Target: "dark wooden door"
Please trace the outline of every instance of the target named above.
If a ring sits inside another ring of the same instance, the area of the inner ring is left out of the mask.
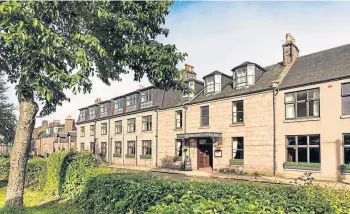
[[[209,149],[207,147],[203,146],[198,149],[198,168],[203,168],[208,167],[210,166],[210,162]]]

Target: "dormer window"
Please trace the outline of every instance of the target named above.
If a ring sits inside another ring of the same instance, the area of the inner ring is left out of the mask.
[[[254,85],[255,83],[255,65],[253,64],[247,64],[246,66],[238,68],[234,71],[233,75],[233,79],[234,87],[237,88],[245,87]]]
[[[152,101],[152,94],[151,90],[148,90],[141,93],[141,102],[143,103]]]
[[[107,105],[106,104],[102,104],[100,108],[100,113],[103,114],[107,112]]]
[[[193,97],[194,96],[193,92],[188,92],[190,93],[184,93],[183,95],[183,99],[188,99]],[[195,83],[194,81],[190,81],[189,83],[188,81],[188,88],[194,91],[195,89]]]
[[[80,113],[80,118],[85,118],[85,110],[81,110]]]
[[[91,116],[95,115],[95,111],[94,107],[93,107],[89,109],[89,115]]]
[[[115,104],[114,109],[116,110],[124,108],[123,107],[123,99],[118,99],[117,101],[116,99],[114,106]]]
[[[205,78],[205,94],[209,94],[222,92],[221,91],[221,74],[217,74],[215,75],[209,76]]]
[[[136,94],[132,94],[134,95],[127,96],[127,106],[135,106],[136,104]]]

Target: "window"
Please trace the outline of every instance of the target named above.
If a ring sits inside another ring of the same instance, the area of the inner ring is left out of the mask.
[[[141,93],[141,101],[142,103],[152,101],[152,95],[151,90],[148,90]]]
[[[215,87],[214,80],[214,76],[210,76],[212,77],[207,77],[206,84],[207,93],[213,93],[215,90],[214,85]]]
[[[115,144],[115,153],[113,154],[120,154],[121,156],[122,152],[122,142],[120,141],[116,141]]]
[[[221,75],[215,75],[213,76],[207,77],[206,80],[206,86],[205,90],[206,92],[204,93],[208,94],[216,92],[215,93],[222,91],[221,90]]]
[[[104,104],[100,106],[100,113],[102,114],[107,113],[107,106],[108,105]]]
[[[101,126],[101,135],[107,135],[107,123],[102,123]]]
[[[175,121],[176,119],[175,124],[176,129],[181,129],[182,127],[182,110],[179,110],[175,112],[176,116],[175,114]]]
[[[126,153],[130,155],[131,154],[135,154],[135,141],[129,141],[127,142],[128,148],[127,152],[129,153]]]
[[[80,137],[84,137],[85,135],[85,126],[82,126],[80,129]]]
[[[94,154],[95,154],[95,143],[94,142],[90,142],[90,152]]]
[[[84,143],[80,143],[80,150],[81,152],[85,150],[85,144]]]
[[[243,101],[235,101],[233,102],[232,103],[232,123],[242,123],[244,122],[243,105]]]
[[[107,146],[106,142],[101,142],[101,155],[106,155],[107,151],[107,149],[106,144]]]
[[[136,125],[135,118],[130,118],[132,119],[128,119],[127,122],[127,131],[128,133],[135,132],[136,128]]]
[[[142,141],[142,155],[152,155],[152,141],[148,140],[144,140],[146,141]]]
[[[287,136],[287,162],[297,162],[316,163],[320,163],[320,135],[301,135],[299,136]]]
[[[236,81],[237,87],[243,86],[246,85],[247,81],[247,73],[245,69],[240,69],[242,70],[237,70],[236,75]]]
[[[95,115],[95,108],[93,107],[89,109],[89,115],[91,116]]]
[[[117,134],[121,134],[122,132],[122,121],[121,120],[119,121],[115,121],[115,133]]]
[[[350,115],[350,83],[346,83],[341,85],[342,87],[341,93],[342,99],[342,115]]]
[[[201,108],[201,126],[209,126],[209,106],[204,106],[202,107]]]
[[[343,137],[344,154],[344,164],[350,164],[350,134],[344,134]]]
[[[180,139],[176,140],[176,144],[175,151],[176,156],[177,156],[181,157],[182,155],[182,148],[183,146],[182,141],[183,140]]]
[[[244,138],[242,137],[235,137],[233,138],[232,139],[232,159],[243,160],[244,158]]]
[[[94,125],[90,125],[90,136],[94,136],[95,134],[95,126]]]
[[[115,101],[114,108],[116,110],[124,108],[123,107],[123,99],[119,99]]]
[[[152,129],[152,116],[145,116],[143,117],[142,118],[142,122],[143,126],[142,130],[145,131],[151,131]]]
[[[85,110],[81,110],[80,113],[80,118],[85,118]]]
[[[234,79],[233,83],[235,88],[236,88],[253,85],[255,84],[255,66],[253,65],[247,65],[246,67],[240,68],[233,73],[233,77]]]
[[[194,95],[192,91],[196,90],[195,89],[195,83],[192,81],[191,80],[188,84],[188,88],[191,90],[193,90],[187,93],[184,93],[183,95],[183,99],[187,99],[193,97]]]
[[[285,94],[285,113],[286,119],[304,118],[307,117],[319,117],[320,101],[319,93],[319,89],[317,88],[318,89],[313,89],[295,92]]]
[[[132,106],[136,105],[136,94],[132,94],[134,95],[127,96],[127,106]]]

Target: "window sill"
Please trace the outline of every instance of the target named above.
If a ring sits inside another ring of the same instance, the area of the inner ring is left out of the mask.
[[[210,129],[210,126],[200,126],[202,127],[198,127],[198,129]]]
[[[245,124],[243,123],[232,123],[234,124],[230,124],[229,127],[234,127],[241,126],[245,126]]]
[[[350,119],[350,115],[343,115],[339,117],[341,118],[339,119]]]
[[[180,128],[176,128],[172,131],[182,131],[184,129]]]
[[[150,130],[144,130],[146,131],[142,131],[142,133],[152,133],[154,131]]]
[[[135,134],[137,132],[128,132],[125,134]]]
[[[287,123],[302,122],[315,121],[320,121],[320,118],[318,117],[316,118],[309,118],[295,119],[285,120],[282,122]]]

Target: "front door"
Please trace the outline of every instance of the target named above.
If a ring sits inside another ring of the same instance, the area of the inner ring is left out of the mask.
[[[205,168],[212,167],[212,145],[198,145],[198,168]]]

